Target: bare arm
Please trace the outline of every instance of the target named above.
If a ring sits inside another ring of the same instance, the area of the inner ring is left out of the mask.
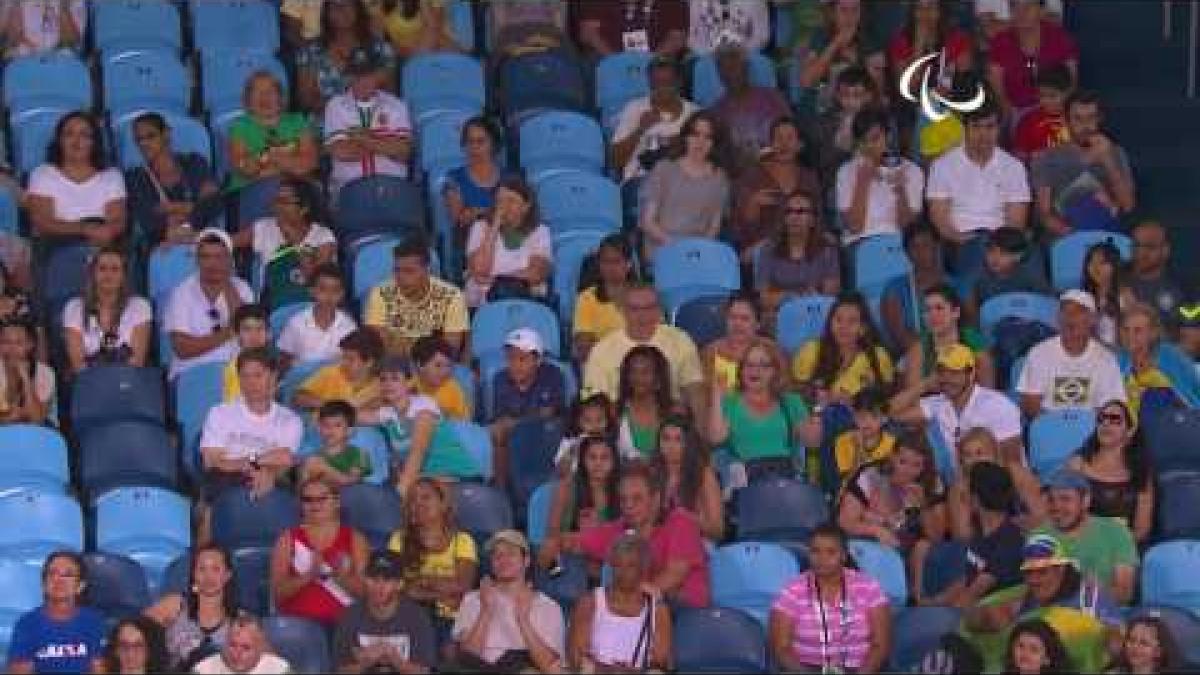
[[[517,624],[531,660],[540,673],[555,672],[561,661],[561,656],[542,639],[532,622],[532,611],[522,611],[518,608],[516,612]],[[534,590],[530,589],[524,592],[533,594]]]
[[[699,523],[703,536],[712,541],[719,542],[723,539],[725,525],[721,489],[715,471],[710,467],[704,471],[700,492],[698,497],[699,515]]]
[[[468,257],[468,266],[471,276],[481,280],[490,278],[493,273],[496,246],[500,233],[500,227],[497,222],[484,223],[484,231],[479,245]]]
[[[708,416],[707,432],[709,442],[715,446],[720,445],[726,441],[730,434],[730,425],[725,415],[722,404],[724,391],[719,382],[714,378],[711,387],[711,395]]]
[[[297,575],[292,573],[291,564],[294,553],[290,536],[285,532],[279,536],[272,553],[270,576],[273,597],[278,601],[290,598],[316,580],[319,562],[315,561],[309,569]]]
[[[152,324],[149,322],[138,325],[134,328],[129,343],[132,352],[130,362],[130,364],[136,367],[141,367],[147,364],[148,354],[152,329]]]
[[[849,210],[843,212],[844,221],[849,232],[856,234],[862,233],[867,225],[867,216],[870,190],[876,168],[865,164],[860,164],[855,173]]]
[[[590,649],[593,627],[593,619],[595,608],[594,594],[589,592],[581,595],[576,602],[572,611],[567,642],[567,665],[576,672],[584,672],[584,660],[590,657]]]
[[[1025,202],[1007,202],[1004,208],[1004,221],[1007,226],[1021,229],[1025,229],[1028,223],[1029,203]]]
[[[403,495],[420,475],[436,425],[436,417],[431,412],[423,412],[413,421],[412,439],[409,452],[397,480],[397,485]]]
[[[169,336],[172,347],[177,357],[185,359],[203,355],[221,346],[233,337],[232,327],[224,327],[219,332],[196,336],[177,331],[170,331]]]
[[[580,22],[579,30],[579,38],[582,45],[592,50],[598,55],[602,57],[615,53],[616,49],[605,39],[601,31],[602,26],[602,22],[598,20],[591,19]]]
[[[78,373],[84,369],[86,365],[82,334],[77,330],[73,328],[65,328],[64,333],[69,366],[72,373]]]
[[[859,670],[863,672],[880,672],[891,650],[891,616],[889,606],[885,604],[869,610],[868,619],[870,630],[870,646],[862,666]]]
[[[927,202],[930,220],[939,234],[944,240],[956,243],[964,243],[967,239],[966,235],[958,231],[953,221],[952,214],[952,203],[950,199],[929,199]]]
[[[804,668],[795,658],[793,649],[794,633],[794,625],[792,619],[778,610],[772,609],[769,615],[768,631],[769,651],[774,662],[781,672],[799,672]]]
[[[1042,412],[1042,396],[1039,394],[1020,393],[1020,407],[1026,419],[1031,420],[1035,419]]]

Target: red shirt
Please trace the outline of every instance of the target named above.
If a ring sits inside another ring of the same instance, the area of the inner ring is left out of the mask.
[[[1016,153],[1024,159],[1028,160],[1036,153],[1056,146],[1069,140],[1065,117],[1060,114],[1051,114],[1039,107],[1034,109],[1024,116],[1018,124],[1014,135],[1013,148]]]
[[[649,544],[651,560],[647,576],[653,577],[661,573],[669,562],[677,560],[686,561],[689,565],[688,573],[675,595],[682,604],[691,607],[708,607],[711,600],[707,554],[696,518],[680,508],[670,510],[664,520],[650,535]],[[593,560],[605,561],[612,545],[629,527],[622,519],[587,528],[580,532],[579,542],[582,553]]]
[[[887,53],[889,62],[898,75],[901,64],[906,64],[912,59],[920,55],[914,54],[909,32],[902,29],[894,35],[888,45]],[[969,53],[972,47],[971,40],[967,33],[955,27],[946,33],[943,46],[948,64],[956,64],[960,58]]]
[[[1024,108],[1037,104],[1037,90],[1036,83],[1037,73],[1047,68],[1072,62],[1078,62],[1079,57],[1078,48],[1074,40],[1066,30],[1051,21],[1042,21],[1040,31],[1040,45],[1037,53],[1030,58],[1021,49],[1016,30],[1012,28],[1002,31],[992,39],[989,52],[990,64],[1003,69],[1003,87],[1010,104],[1016,108]]]
[[[277,603],[279,613],[310,619],[327,626],[333,626],[341,615],[344,608],[353,600],[345,589],[340,589],[349,602],[343,603],[328,586],[336,583],[331,578],[324,581],[320,579],[312,582],[290,597]],[[322,561],[332,569],[338,569],[344,564],[344,560],[352,555],[353,541],[353,529],[342,525],[328,547],[318,552],[309,539],[305,530],[301,527],[292,528],[285,534],[292,539],[293,559],[288,563],[293,574],[301,574],[296,564],[298,547],[303,547],[319,555]]]
[[[600,33],[609,46],[619,52],[623,50],[623,33],[627,31],[646,30],[650,49],[655,52],[673,29],[681,31],[686,35],[688,28],[688,13],[683,0],[576,0],[573,8],[578,27],[587,21],[599,21]]]

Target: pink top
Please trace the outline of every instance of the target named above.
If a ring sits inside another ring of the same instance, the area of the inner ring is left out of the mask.
[[[1002,68],[1004,90],[1012,106],[1019,109],[1037,104],[1036,78],[1038,73],[1050,67],[1079,61],[1078,47],[1070,34],[1060,26],[1050,21],[1042,21],[1040,31],[1040,44],[1037,54],[1031,59],[1022,52],[1016,30],[1011,28],[998,33],[993,39],[989,51],[989,57],[991,64]]]
[[[888,600],[875,580],[860,571],[847,568],[844,572],[844,600],[824,607],[824,631],[822,627],[822,606],[818,601],[812,572],[805,572],[784,588],[772,608],[789,618],[793,625],[792,655],[801,664],[818,668],[827,665],[844,670],[861,668],[870,648],[869,610],[888,604]]]
[[[710,591],[707,555],[696,517],[680,508],[670,510],[660,526],[655,529],[649,539],[651,561],[647,575],[652,577],[660,573],[670,561],[685,560],[689,565],[689,570],[676,596],[681,603],[690,607],[707,607],[710,603]],[[582,554],[594,560],[605,561],[612,545],[628,528],[622,519],[582,529],[579,540]]]

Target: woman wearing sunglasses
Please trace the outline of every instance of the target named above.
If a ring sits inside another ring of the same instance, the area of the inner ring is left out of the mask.
[[[1125,521],[1139,543],[1147,540],[1153,528],[1154,518],[1155,486],[1147,452],[1139,429],[1127,404],[1114,400],[1103,404],[1096,414],[1097,428],[1070,461],[1069,466],[1084,476],[1091,485],[1091,514],[1098,516],[1119,518]]]
[[[76,373],[91,365],[110,364],[141,366],[146,365],[152,321],[152,310],[148,301],[132,293],[126,274],[126,255],[119,247],[105,247],[89,261],[83,295],[68,302],[63,312],[63,322],[67,354],[71,372]]]

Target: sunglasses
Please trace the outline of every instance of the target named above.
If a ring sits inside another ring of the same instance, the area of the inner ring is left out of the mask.
[[[1113,413],[1102,413],[1097,416],[1097,420],[1099,424],[1121,425],[1126,425],[1126,420],[1124,415],[1120,413]]]
[[[333,499],[333,495],[329,494],[325,494],[320,496],[306,495],[301,497],[301,502],[307,504],[321,503]]]
[[[783,212],[787,215],[810,215],[816,212],[813,208],[800,207],[789,207]]]

